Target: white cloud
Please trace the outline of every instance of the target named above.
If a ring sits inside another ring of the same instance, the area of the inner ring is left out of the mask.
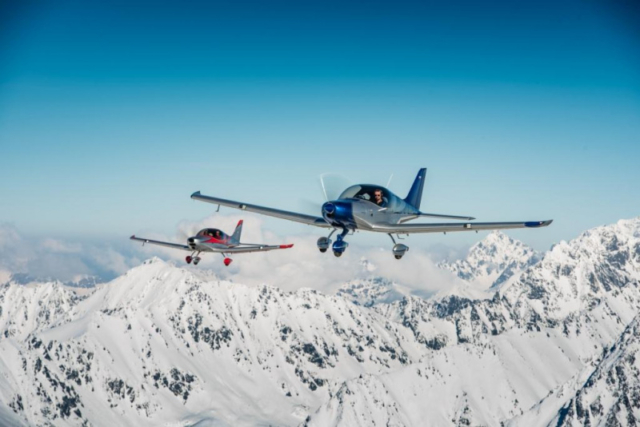
[[[50,238],[26,237],[13,226],[6,224],[0,224],[0,269],[6,273],[22,273],[37,279],[55,279],[63,281],[72,281],[79,276],[97,276],[103,279],[108,280],[124,272],[140,262],[140,258],[126,255],[130,247],[124,246],[117,248],[108,243],[82,243]]]
[[[359,235],[349,236],[350,247],[341,258],[337,258],[329,251],[323,254],[319,252],[316,246],[317,235],[289,236],[281,237],[263,228],[263,220],[253,217],[244,222],[242,242],[273,244],[294,243],[294,248],[261,253],[239,254],[230,257],[235,261],[227,268],[222,263],[223,257],[219,254],[203,254],[201,262],[197,268],[207,268],[213,270],[218,277],[249,285],[270,284],[286,290],[292,290],[307,287],[331,293],[344,283],[356,278],[370,276],[371,272],[364,269],[361,263],[362,258],[369,260],[376,268],[373,274],[386,277],[418,295],[426,295],[437,292],[452,285],[455,280],[450,273],[441,271],[427,252],[420,250],[410,250],[402,260],[396,260],[391,253],[391,243],[386,247],[362,247],[357,244]],[[179,224],[175,238],[169,240],[181,243],[201,229],[211,227],[219,228],[230,234],[242,216],[216,214],[199,221],[184,221]],[[142,250],[150,256],[156,253],[183,263],[186,252],[146,245]],[[147,237],[167,240],[166,236],[156,235]]]
[[[79,253],[82,248],[80,244],[74,243],[68,243],[58,240],[50,238],[45,238],[43,241],[38,243],[45,249],[57,253]]]
[[[410,250],[402,260],[396,260],[391,253],[391,243],[383,248],[357,245],[360,235],[351,236],[347,239],[351,245],[341,258],[335,258],[331,251],[321,254],[315,245],[319,234],[310,228],[307,235],[279,236],[264,228],[262,219],[258,217],[245,218],[241,241],[247,243],[281,244],[293,242],[294,248],[260,253],[237,254],[230,257],[234,260],[230,267],[224,267],[222,254],[206,253],[201,255],[202,260],[196,269],[210,269],[220,278],[249,285],[270,284],[286,290],[293,290],[306,287],[332,293],[345,282],[373,274],[385,277],[416,294],[423,295],[431,294],[451,285],[454,280],[451,275],[438,269],[429,254],[420,250]],[[25,273],[37,277],[50,277],[65,281],[89,275],[110,279],[141,263],[145,259],[157,255],[164,259],[174,260],[178,265],[184,265],[184,257],[190,253],[148,244],[143,246],[138,242],[124,241],[118,244],[69,242],[57,239],[46,239],[39,244],[34,245],[32,239],[26,240],[13,226],[0,226],[0,269]],[[155,233],[145,234],[141,237],[182,243],[203,228],[219,228],[231,234],[242,216],[216,214],[198,221],[183,221],[178,225],[175,236],[166,236]],[[361,258],[369,260],[375,267],[375,272],[367,271],[362,265]]]

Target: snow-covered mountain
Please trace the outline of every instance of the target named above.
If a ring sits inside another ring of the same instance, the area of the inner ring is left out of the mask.
[[[523,415],[510,420],[509,425],[527,425],[535,423],[535,419],[551,420],[549,424],[556,426],[580,426],[584,425],[599,426],[632,426],[640,424],[640,314],[638,314],[611,346],[606,348],[593,368],[589,366],[576,377],[554,390],[544,399]]]
[[[493,231],[482,240],[470,248],[466,258],[452,262],[445,261],[438,263],[439,267],[450,271],[467,283],[466,291],[485,291],[489,289],[495,290],[508,281],[539,261],[542,256],[531,248],[499,231]]]
[[[58,283],[22,285],[9,283],[0,288],[0,423],[11,425],[259,425],[510,425],[583,425],[587,417],[593,425],[638,415],[637,338],[640,297],[640,218],[590,230],[571,242],[558,243],[543,258],[494,288],[493,297],[474,299],[451,294],[429,299],[396,295],[387,302],[378,292],[390,283],[371,281],[373,301],[354,304],[349,285],[333,296],[307,289],[289,293],[271,286],[251,287],[218,280],[209,274],[152,259],[111,282],[82,293]],[[477,262],[475,271],[484,278],[496,274],[496,268]],[[505,260],[483,243],[484,253]],[[525,247],[517,258],[525,260]],[[489,238],[502,242],[502,235]]]
[[[337,290],[336,294],[351,301],[355,304],[367,307],[371,307],[378,304],[385,304],[402,299],[405,293],[401,292],[401,288],[390,280],[383,277],[373,275],[364,279],[355,279],[344,284]]]
[[[37,286],[5,285],[1,292],[3,336],[0,347],[3,357],[1,372],[4,377],[1,400],[29,423],[79,424],[86,421],[106,425],[126,422],[132,425],[157,425],[160,421],[189,419],[214,421],[229,425],[269,423],[279,425],[296,425],[330,396],[330,391],[346,379],[365,373],[382,373],[416,361],[424,351],[414,344],[409,331],[392,323],[373,311],[361,309],[344,299],[307,289],[288,294],[274,287],[248,287],[225,282],[204,280],[197,273],[154,259],[82,298],[58,283]]]

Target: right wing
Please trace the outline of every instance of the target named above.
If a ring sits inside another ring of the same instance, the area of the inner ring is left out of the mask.
[[[244,245],[232,248],[226,249],[219,251],[225,254],[242,253],[261,252],[282,249],[288,249],[294,246],[292,243],[287,245]]]
[[[534,228],[545,227],[551,224],[552,220],[544,221],[509,222],[469,223],[452,223],[416,224],[380,225],[371,224],[368,230],[378,232],[393,234],[430,233],[449,232],[483,230],[497,230],[523,228]]]
[[[323,218],[310,215],[281,210],[272,208],[249,204],[208,196],[202,195],[199,190],[191,195],[192,199],[233,208],[246,211],[288,220],[305,224],[326,228],[333,228]]]
[[[192,251],[192,250],[189,246],[172,243],[166,242],[147,239],[141,238],[139,238],[134,235],[132,235],[129,239],[143,242],[143,244],[148,243],[171,248],[176,249],[184,250],[188,251]]]

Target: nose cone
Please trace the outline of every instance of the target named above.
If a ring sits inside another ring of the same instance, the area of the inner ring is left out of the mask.
[[[328,202],[323,204],[322,208],[322,212],[323,216],[327,217],[331,217],[335,214],[336,207],[333,202]]]
[[[197,244],[198,245],[203,243],[207,240],[206,239],[199,237],[195,236],[187,239],[188,244],[191,248],[195,248]]]
[[[351,226],[354,224],[353,211],[351,202],[347,201],[337,200],[324,203],[322,207],[322,214],[325,220],[332,225],[344,227]]]

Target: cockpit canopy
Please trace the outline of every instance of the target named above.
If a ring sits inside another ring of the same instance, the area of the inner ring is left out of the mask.
[[[199,231],[196,236],[203,237],[213,237],[217,239],[223,239],[227,236],[226,235],[225,233],[218,229],[208,228],[209,229],[204,229]]]
[[[389,190],[379,185],[359,184],[347,188],[339,197],[339,199],[358,199],[368,201],[377,205],[380,207],[385,207],[397,212],[407,206],[405,202]]]
[[[377,194],[388,201],[390,196],[396,197],[395,195],[385,188],[380,186],[363,184],[355,185],[348,188],[340,195],[339,199],[360,199],[370,201],[375,203],[377,198]]]

